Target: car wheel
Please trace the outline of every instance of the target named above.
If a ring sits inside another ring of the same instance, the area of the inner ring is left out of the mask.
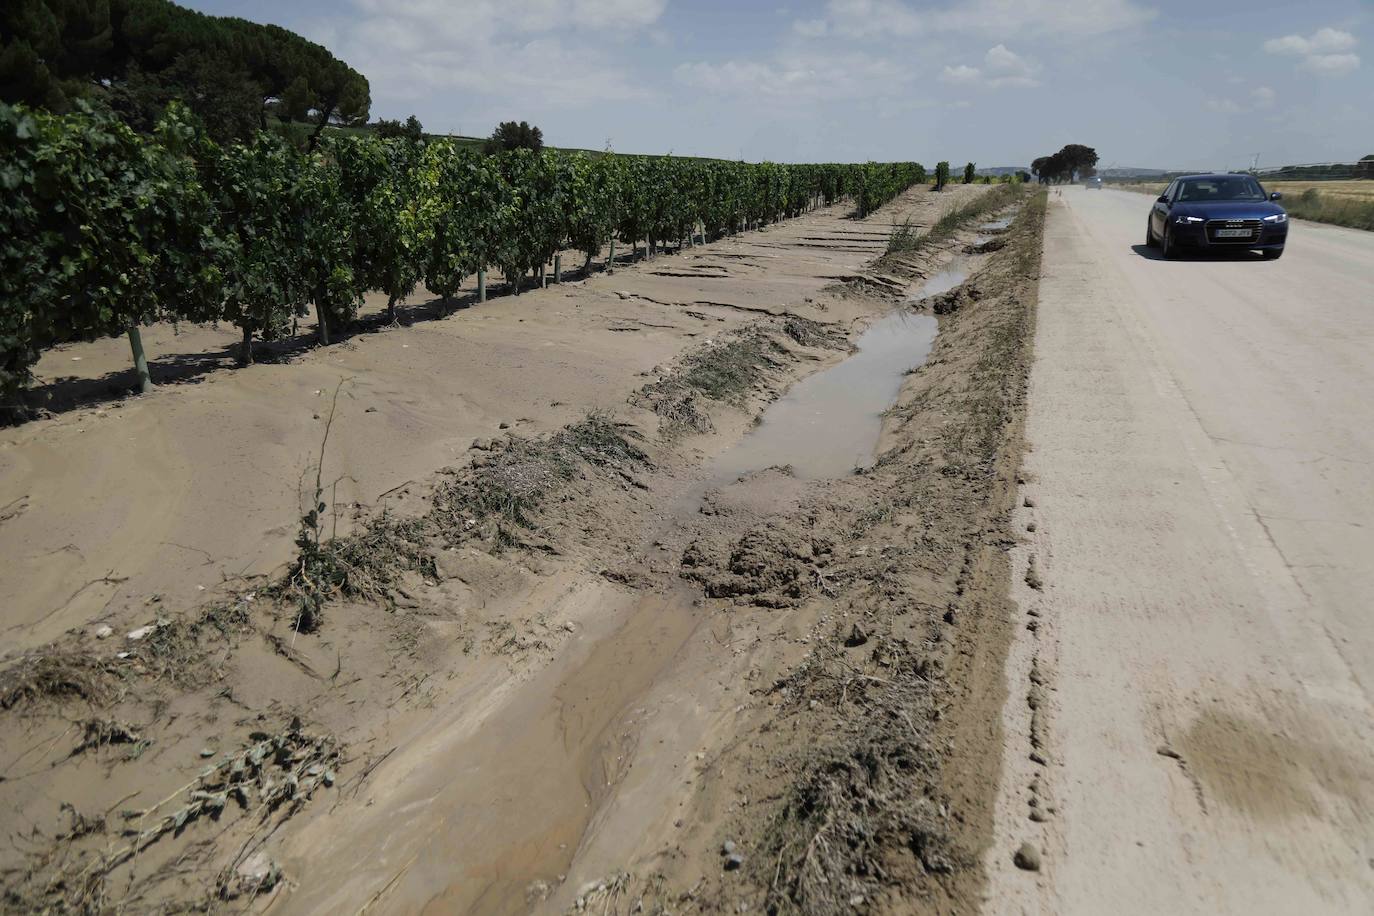
[[[1276,249],[1265,249],[1263,252],[1263,256],[1265,260],[1278,260],[1282,255],[1284,249],[1280,248]]]
[[[1176,257],[1178,253],[1177,246],[1173,244],[1171,229],[1166,225],[1161,242],[1162,256],[1166,259],[1171,259]]]
[[[1153,248],[1157,247],[1157,240],[1152,229],[1152,221],[1147,218],[1147,229],[1145,243],[1148,248]]]

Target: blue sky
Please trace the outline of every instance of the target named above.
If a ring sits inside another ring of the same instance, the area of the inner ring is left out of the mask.
[[[785,161],[947,160],[1018,166],[1072,141],[1096,147],[1103,164],[1203,169],[1247,166],[1256,153],[1262,165],[1359,158],[1374,149],[1374,0],[1311,0],[1307,3],[1153,0],[818,0],[758,3],[734,0],[182,0],[197,9],[283,25],[324,44],[371,79],[374,117],[419,116],[427,129],[485,136],[500,119],[526,119],[539,125],[554,145]]]

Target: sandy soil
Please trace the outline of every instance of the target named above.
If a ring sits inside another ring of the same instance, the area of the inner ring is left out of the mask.
[[[1028,447],[1014,594],[1025,623],[1011,654],[1004,725],[1008,738],[986,913],[1354,913],[1374,910],[1374,717],[1370,699],[1374,646],[1369,596],[1374,590],[1374,491],[1368,477],[1374,458],[1374,366],[1367,356],[1374,337],[1374,234],[1309,224],[1294,225],[1285,260],[1265,263],[1248,258],[1163,260],[1140,244],[1148,205],[1128,192],[1071,193],[1051,198],[1027,427]],[[1023,842],[1039,854],[1038,872],[1013,865]]]
[[[989,833],[1006,619],[1007,542],[1037,235],[1031,224],[971,253],[972,230],[911,257],[875,264],[894,218],[929,226],[942,209],[985,192],[966,186],[940,196],[917,189],[863,222],[838,208],[591,279],[440,315],[420,305],[415,322],[242,370],[219,370],[230,335],[207,328],[144,335],[165,364],[200,366],[149,397],[81,407],[3,433],[0,545],[13,559],[0,574],[6,644],[0,800],[13,844],[1,862],[10,906],[63,899],[149,909],[173,902],[292,911],[481,912],[658,906],[906,909],[968,907]],[[849,342],[957,257],[974,276],[923,307],[943,316],[931,360],[903,384],[872,469],[837,479],[808,480],[783,467],[725,474],[714,464],[795,379],[844,360]],[[81,399],[124,372],[121,341],[50,353],[39,369],[50,380],[79,367]],[[302,504],[325,432],[323,533],[341,540],[297,551]]]

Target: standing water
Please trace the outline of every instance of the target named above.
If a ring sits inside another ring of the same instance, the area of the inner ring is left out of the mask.
[[[884,411],[894,402],[906,373],[922,364],[928,356],[939,326],[934,316],[909,313],[901,307],[871,325],[857,340],[857,352],[837,365],[802,380],[766,410],[758,427],[714,461],[713,478],[734,477],[772,466],[789,465],[798,477],[809,479],[838,477],[873,464]],[[928,278],[917,298],[944,293],[966,280],[966,271],[957,264]]]

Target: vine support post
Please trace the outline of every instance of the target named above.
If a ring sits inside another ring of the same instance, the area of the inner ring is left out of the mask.
[[[553,265],[554,279],[554,283],[557,284],[561,283],[561,253],[554,255]]]
[[[142,341],[140,328],[136,325],[130,325],[127,332],[141,393],[148,394],[152,392],[154,387],[148,367],[145,353]]]
[[[487,277],[485,268],[480,268],[477,272],[477,282],[478,302],[482,303],[486,302],[487,292]]]
[[[245,366],[253,364],[254,358],[253,354],[252,329],[250,326],[245,326],[242,330],[242,340],[239,359],[240,363]]]
[[[614,270],[615,246],[615,240],[613,236],[609,243],[609,250],[607,264],[607,274],[613,274]]]

